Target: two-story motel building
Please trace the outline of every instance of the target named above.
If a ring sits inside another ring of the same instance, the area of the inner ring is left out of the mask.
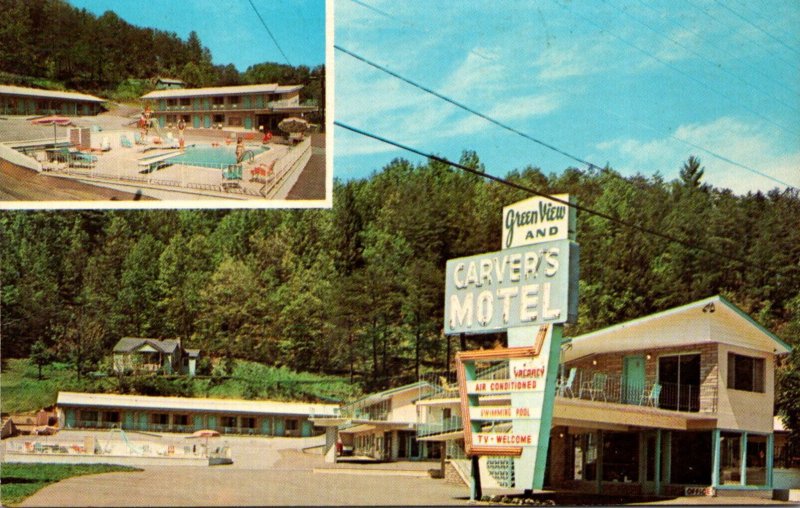
[[[299,116],[316,111],[318,107],[300,104],[300,91],[304,85],[256,84],[251,85],[197,88],[166,89],[153,91],[141,97],[146,107],[150,108],[152,116],[162,128],[177,125],[178,121],[183,119],[187,127],[196,129],[227,128],[240,128],[246,130],[253,130],[276,131],[278,123],[289,116]]]

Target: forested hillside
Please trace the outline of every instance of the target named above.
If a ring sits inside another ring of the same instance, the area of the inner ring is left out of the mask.
[[[444,265],[449,258],[500,249],[501,206],[527,197],[524,193],[433,162],[419,166],[398,159],[368,179],[336,183],[333,210],[299,210],[5,211],[0,218],[2,237],[2,357],[24,357],[38,338],[58,351],[58,356],[88,370],[121,336],[181,337],[186,347],[200,347],[207,355],[236,357],[304,371],[347,374],[370,390],[414,380],[418,373],[446,369],[447,341],[442,335]],[[623,178],[612,170],[568,170],[556,177],[531,168],[509,174],[511,180],[546,191],[573,193],[580,204],[744,260],[745,264],[644,234],[579,211],[578,240],[581,245],[580,322],[566,333],[583,332],[721,293],[788,342],[797,343],[800,326],[800,201],[797,190],[740,196],[703,185],[698,165],[687,164],[678,181],[664,182],[659,176]],[[481,168],[477,155],[465,152],[461,163]]]
[[[182,79],[189,87],[218,86],[260,83],[303,84],[301,102],[311,101],[324,107],[324,67],[292,66],[267,62],[255,65],[240,73],[234,65],[213,65],[211,52],[203,45],[196,32],[191,32],[185,41],[175,33],[131,25],[110,10],[98,17],[84,9],[77,9],[64,0],[0,0],[0,11],[4,18],[0,26],[0,83],[51,88],[64,88],[92,93],[114,100],[134,100],[152,89],[151,79],[159,76]]]

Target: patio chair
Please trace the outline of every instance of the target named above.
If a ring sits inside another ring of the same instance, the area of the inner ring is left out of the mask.
[[[560,379],[557,388],[557,394],[562,397],[569,393],[570,398],[574,398],[574,394],[572,388],[576,377],[577,369],[578,368],[572,367],[569,372],[567,379]]]
[[[78,151],[72,152],[66,147],[59,148],[58,157],[63,158],[70,167],[93,167],[97,161],[97,157],[93,155]]]
[[[583,394],[587,393],[592,401],[602,396],[603,400],[607,402],[607,399],[605,391],[607,378],[607,375],[603,373],[594,373],[592,380],[583,382],[578,396],[583,399]]]
[[[662,386],[658,383],[654,383],[651,388],[648,394],[643,393],[640,401],[640,405],[645,405],[653,407],[659,407],[659,399]]]
[[[132,148],[133,146],[131,142],[127,136],[123,134],[123,135],[120,136],[120,143],[122,147],[127,148]]]

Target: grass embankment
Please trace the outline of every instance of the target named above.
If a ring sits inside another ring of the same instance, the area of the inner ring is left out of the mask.
[[[115,393],[135,393],[149,395],[246,399],[256,400],[261,399],[314,402],[333,402],[350,400],[360,395],[360,390],[341,377],[295,372],[285,368],[278,368],[247,361],[236,361],[229,375],[188,377],[184,376],[142,376],[138,377],[126,376],[122,382],[114,376],[97,378],[85,376],[78,380],[74,371],[67,364],[55,363],[42,368],[42,379],[38,379],[38,369],[29,359],[8,359],[4,363],[0,380],[0,410],[5,414],[15,414],[35,411],[43,407],[55,404],[59,391]]]
[[[0,490],[0,502],[5,506],[19,503],[39,490],[51,484],[70,477],[111,472],[130,472],[143,470],[135,467],[100,464],[13,464],[3,463],[0,472],[0,482],[2,486]]]

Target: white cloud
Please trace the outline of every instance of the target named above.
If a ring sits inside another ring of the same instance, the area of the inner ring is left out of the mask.
[[[687,124],[679,126],[671,137],[648,140],[629,138],[616,139],[598,143],[595,147],[602,153],[594,155],[595,159],[612,161],[612,167],[626,174],[638,172],[649,174],[659,171],[668,179],[676,178],[680,168],[691,154],[700,158],[705,169],[704,180],[716,187],[727,188],[739,193],[785,186],[771,179],[720,159],[698,147],[794,186],[800,187],[800,151],[795,143],[788,151],[780,145],[778,133],[759,125],[749,124],[732,117],[723,117],[705,124]]]

